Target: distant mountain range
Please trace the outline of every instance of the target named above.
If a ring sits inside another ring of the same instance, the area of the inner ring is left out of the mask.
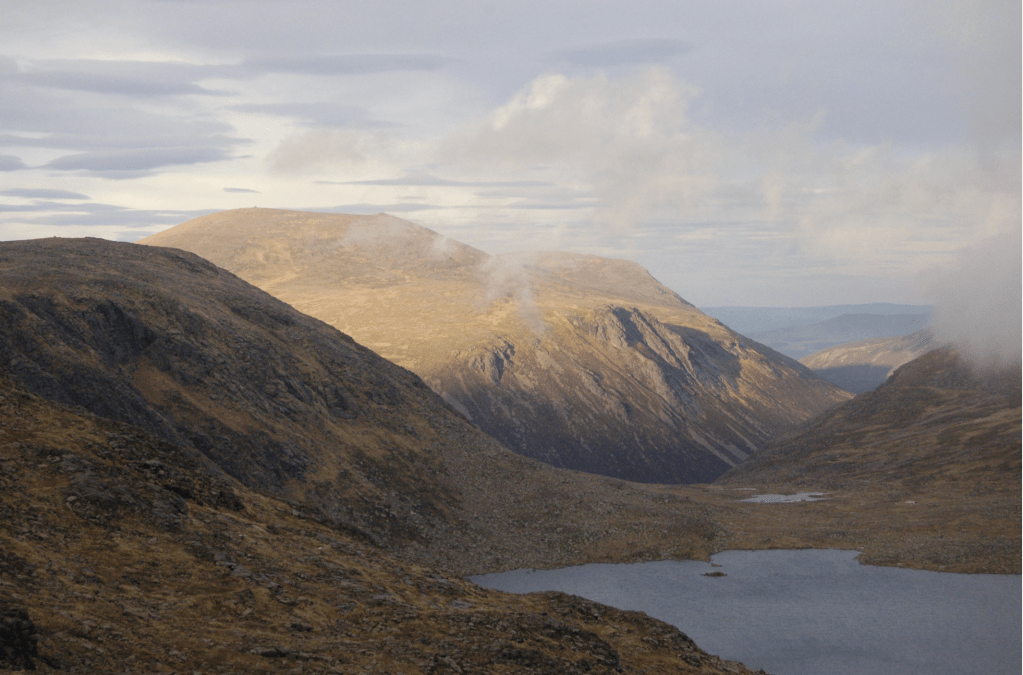
[[[800,365],[722,326],[652,278],[642,267],[628,261],[548,252],[493,256],[392,216],[356,216],[244,208],[203,217],[142,240],[143,244],[186,249],[222,266],[300,310],[329,323],[389,359],[413,371],[473,423],[515,451],[553,465],[644,482],[707,482],[739,463],[768,438],[843,400],[848,395]]]
[[[926,329],[906,336],[868,339],[835,346],[804,357],[800,361],[820,376],[850,392],[858,394],[875,389],[880,385],[900,366],[937,347],[930,331]]]
[[[930,314],[931,308],[927,305],[919,305],[884,303],[868,303],[801,307],[752,307],[730,306],[700,307],[705,313],[717,319],[732,329],[744,335],[760,334],[775,330],[820,323],[845,315],[908,315]]]
[[[887,303],[788,308],[754,307],[711,307],[703,310],[735,330],[794,359],[801,359],[815,352],[834,346],[864,339],[900,336],[922,330],[927,326],[930,307],[918,305],[898,305]]]
[[[882,338],[906,335],[922,330],[928,325],[928,314],[899,314],[887,315],[865,314],[846,314],[814,324],[797,326],[750,334],[751,338],[793,358],[800,359],[829,347],[869,338]]]

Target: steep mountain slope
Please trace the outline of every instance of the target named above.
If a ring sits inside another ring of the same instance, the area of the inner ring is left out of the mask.
[[[203,456],[246,485],[320,504],[326,517],[385,540],[424,537],[435,525],[451,520],[452,495],[424,477],[440,471],[438,447],[456,417],[410,373],[390,363],[322,323],[305,316],[198,257],[186,253],[93,240],[54,240],[0,244],[0,369],[33,393],[144,429]]]
[[[393,559],[361,538],[312,522],[290,504],[247,489],[186,446],[170,443],[138,427],[117,423],[24,392],[18,384],[0,375],[0,670],[72,673],[158,672],[250,673],[283,672],[406,674],[483,672],[492,673],[752,673],[741,666],[706,654],[676,629],[637,612],[623,612],[562,594],[517,596],[482,590],[468,582]]]
[[[882,386],[829,411],[797,430],[779,437],[750,461],[722,476],[721,484],[745,482],[780,483],[824,489],[883,484],[917,489],[943,487],[967,491],[981,490],[1019,497],[1021,474],[1021,372],[1019,366],[996,372],[977,371],[946,347],[928,353],[900,367]]]
[[[707,557],[722,530],[702,506],[675,499],[668,507],[660,491],[597,476],[564,471],[514,454],[467,422],[413,374],[377,356],[328,325],[304,315],[212,264],[186,252],[96,240],[46,240],[0,243],[0,375],[41,397],[145,430],[220,475],[289,502],[306,517],[376,543],[405,558],[465,573],[520,567],[656,557]]]
[[[935,347],[930,331],[926,329],[906,336],[868,339],[835,346],[815,353],[800,359],[802,363],[823,378],[855,394],[873,390],[882,383],[900,366],[920,356]]]
[[[929,314],[894,314],[890,315],[868,314],[847,314],[814,324],[795,326],[750,334],[751,337],[793,358],[801,359],[813,353],[838,345],[863,339],[902,336],[922,330],[928,325]]]
[[[302,311],[326,321],[387,358],[419,374],[427,384],[476,425],[519,453],[558,466],[645,482],[706,482],[741,461],[771,436],[844,399],[845,393],[817,378],[800,365],[734,333],[675,295],[632,262],[558,253],[493,256],[442,237],[429,230],[383,214],[370,217],[247,209],[208,215],[148,238],[141,243],[190,250],[233,272]]]

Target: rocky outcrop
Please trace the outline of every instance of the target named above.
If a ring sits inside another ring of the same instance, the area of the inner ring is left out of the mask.
[[[705,315],[629,261],[560,253],[540,253],[491,256],[415,225],[383,214],[370,217],[248,209],[205,216],[142,241],[146,244],[184,248],[221,265],[299,309],[332,324],[392,361],[413,371],[474,424],[520,454],[558,466],[638,481],[664,483],[708,482],[741,461],[773,435],[847,398],[846,394],[793,361],[735,333]]]

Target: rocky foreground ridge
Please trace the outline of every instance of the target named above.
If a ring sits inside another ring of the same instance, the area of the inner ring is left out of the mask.
[[[708,482],[744,459],[770,437],[847,398],[848,394],[821,380],[799,364],[733,332],[693,307],[632,262],[558,253],[491,256],[413,224],[386,215],[356,216],[244,208],[203,217],[147,238],[140,243],[189,250],[229,270],[302,311],[326,321],[387,358],[419,374],[429,386],[476,425],[514,451],[553,465],[637,481],[663,483]]]
[[[518,596],[483,590],[466,581],[392,558],[360,535],[312,521],[301,506],[249,489],[185,446],[172,443],[139,427],[111,421],[25,392],[18,384],[0,374],[0,670],[71,673],[167,672],[172,673],[299,673],[452,674],[473,672],[570,674],[665,673],[752,673],[742,666],[705,653],[677,629],[636,612],[624,612],[559,593]]]

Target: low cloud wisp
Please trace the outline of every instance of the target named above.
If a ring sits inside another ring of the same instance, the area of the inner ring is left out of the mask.
[[[1023,299],[1023,276],[1020,253],[1022,244],[1020,228],[1013,231],[993,237],[961,254],[956,264],[941,274],[932,287],[935,307],[932,317],[932,327],[938,341],[955,345],[968,359],[983,367],[997,367],[1020,362],[1023,337],[1021,330]]]

